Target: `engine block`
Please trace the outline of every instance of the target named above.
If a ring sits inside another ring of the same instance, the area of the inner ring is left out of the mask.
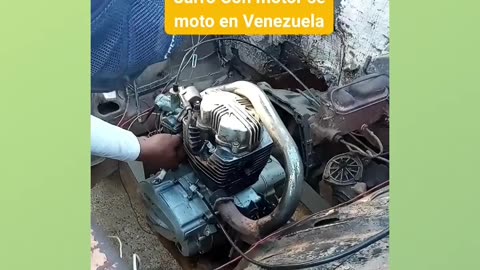
[[[193,86],[187,87],[174,87],[166,94],[160,94],[156,99],[156,104],[162,114],[161,123],[163,132],[183,135],[184,148],[188,156],[189,164],[183,164],[176,170],[164,171],[140,184],[148,212],[148,218],[152,228],[166,238],[174,241],[182,254],[186,256],[192,256],[210,251],[218,241],[224,241],[222,234],[217,231],[216,221],[210,208],[220,201],[227,202],[234,205],[235,211],[251,220],[257,220],[269,215],[277,206],[276,188],[283,184],[287,175],[281,164],[272,155],[273,141],[254,108],[248,99],[232,92],[219,90],[223,88],[209,88],[201,93]],[[250,235],[239,235],[246,238]]]
[[[145,204],[148,210],[147,216],[152,228],[164,237],[175,242],[178,249],[186,257],[209,252],[222,233],[218,233],[212,215],[205,204],[195,191],[199,191],[208,199],[211,195],[211,191],[203,185],[189,165],[182,165],[178,170],[165,172],[140,183]],[[258,215],[260,210],[268,206],[264,198],[274,194],[274,188],[285,180],[285,173],[279,162],[273,158],[269,158],[268,163],[262,171],[256,183],[233,196],[234,204],[247,216]]]

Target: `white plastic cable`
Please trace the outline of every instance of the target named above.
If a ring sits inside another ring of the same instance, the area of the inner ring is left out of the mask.
[[[141,262],[140,257],[136,254],[134,252],[133,257],[133,270],[140,270],[141,266]]]
[[[123,258],[122,244],[121,239],[117,236],[107,236],[110,238],[116,239],[118,241],[119,245],[119,254],[120,258]]]

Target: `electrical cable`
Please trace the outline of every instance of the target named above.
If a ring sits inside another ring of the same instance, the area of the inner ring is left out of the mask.
[[[168,78],[169,78],[171,74],[167,74],[161,78],[151,82],[147,84],[141,85],[143,86],[138,87],[138,92],[141,93],[145,92],[158,87],[163,84],[163,81]]]
[[[348,256],[341,262],[335,266],[332,270],[336,270],[337,269],[350,259],[354,254],[353,254],[349,256]]]
[[[365,192],[364,192],[349,200],[327,209],[321,211],[320,213],[327,211],[331,211],[350,204],[365,197],[370,194],[372,194],[377,191],[389,185],[389,181],[388,180],[376,186]],[[312,216],[308,216],[303,219],[287,225],[273,233],[260,240],[252,245],[244,254],[245,254],[255,249],[256,247],[274,237],[278,236],[282,233],[300,224]],[[224,264],[219,267],[215,268],[215,270],[220,270],[237,261],[243,257],[241,255],[237,257]]]
[[[183,65],[184,61],[184,59],[183,58],[178,68],[181,71],[179,72],[183,72],[186,68],[192,59],[195,52],[197,48],[195,46],[199,44],[193,44],[192,42],[192,46],[186,49],[185,51],[187,51],[185,55],[189,53],[187,52],[193,51],[193,54],[191,54],[186,64],[184,65]],[[170,78],[170,79],[165,85],[161,93],[165,93],[167,89],[167,88],[170,84],[171,83],[175,81],[178,76],[178,69],[177,71],[177,75],[174,76]],[[206,36],[205,36],[199,41],[202,42]],[[178,80],[175,82],[178,83]]]
[[[181,62],[180,67],[183,65],[188,54],[192,51],[199,46],[210,42],[219,41],[234,41],[242,43],[250,46],[262,52],[273,60],[288,73],[310,94],[310,96],[299,90],[295,89],[299,93],[307,99],[314,105],[318,106],[319,108],[322,106],[319,101],[314,98],[314,94],[312,93],[310,88],[301,80],[287,67],[279,60],[270,53],[259,47],[247,41],[241,39],[235,38],[228,38],[221,37],[217,38],[213,38],[208,40],[202,41],[192,46],[184,55]],[[176,76],[174,85],[178,86],[178,82],[180,75],[183,70],[179,68]]]
[[[122,258],[123,258],[122,243],[121,239],[117,236],[107,236],[110,238],[116,239],[119,245],[119,257]]]
[[[119,126],[123,125],[122,122],[124,119],[127,113],[130,99],[128,93],[128,92],[126,89],[125,93],[127,97],[126,98],[125,109],[121,118],[117,123],[117,126]]]
[[[135,97],[135,101],[136,109],[137,116],[139,116],[140,112],[139,96],[138,93],[136,84],[136,80],[133,80],[133,88]]]
[[[148,92],[151,90],[161,86],[162,85],[166,82],[166,86],[167,85],[172,82],[172,75],[174,74],[169,73],[161,78],[151,82],[147,84],[145,84],[137,88],[137,91],[139,95],[144,92]],[[197,61],[206,59],[216,53],[217,52],[213,52],[213,53],[208,54],[197,59]],[[206,37],[205,35],[200,41],[203,41]],[[185,49],[185,51],[187,51],[192,47],[188,47],[190,48]],[[128,88],[132,88],[132,85],[129,85]],[[165,79],[169,80],[165,81]],[[188,66],[188,61],[187,64]]]
[[[374,157],[374,159],[377,159],[384,162],[388,164],[391,163],[388,161],[390,160],[380,156],[375,156],[377,157]]]
[[[359,151],[363,152],[359,154],[369,157],[373,159],[377,159],[384,162],[388,164],[389,160],[381,156],[389,153],[387,152],[380,152],[380,154],[376,155],[370,154],[374,151],[364,143],[358,138],[355,136],[362,136],[351,132],[353,133],[349,133],[350,137],[352,138],[364,147],[367,148],[367,151],[364,151],[357,146],[353,147],[357,149],[357,151],[352,151],[355,153],[359,153]],[[380,147],[382,149],[383,149],[383,145],[376,135],[375,135],[377,143]],[[348,144],[347,147],[350,151],[353,144],[351,144],[349,148]]]
[[[351,133],[350,136],[359,142],[363,146],[367,148],[367,150],[366,151],[361,149],[361,148],[356,145],[349,142],[342,138],[338,141],[342,143],[348,148],[350,152],[359,154],[368,158],[376,158],[383,161],[388,163],[388,160],[379,156],[383,153],[384,149],[383,145],[380,139],[376,136],[374,132],[369,129],[366,125],[363,125],[361,129],[365,131],[370,137],[374,139],[379,149],[380,150],[376,153],[371,149],[364,144],[353,135]]]
[[[141,117],[149,112],[144,112],[139,115],[140,116],[135,117],[135,119],[131,122],[130,123],[130,124],[127,129],[127,130],[131,130],[132,126],[134,125],[136,121],[140,119],[140,117]],[[145,127],[145,130],[147,133],[151,131],[149,129],[148,131]],[[156,115],[159,113],[153,113]]]
[[[172,77],[165,83],[165,84],[161,92],[161,93],[165,93],[168,87],[177,77],[177,75],[176,75]],[[179,69],[182,71],[187,67],[192,57],[190,57],[186,64],[182,67],[183,66],[179,65]]]
[[[149,230],[144,229],[139,220],[138,214],[137,213],[133,205],[129,192],[128,192],[123,180],[123,178],[121,175],[120,161],[118,164],[118,169],[119,173],[120,181],[125,192],[128,198],[129,203],[132,210],[136,219],[138,225],[140,229],[146,233],[151,235],[156,236],[156,234]]]
[[[372,201],[377,198],[389,192],[389,190],[384,190],[382,191],[381,191],[377,193],[372,194],[372,196],[368,199],[371,201]]]
[[[129,102],[129,98],[128,91],[126,91],[127,95],[126,108],[123,115],[121,119],[117,124],[117,126],[121,126],[123,127],[125,123],[135,118],[134,122],[135,121],[139,120],[137,121],[141,124],[143,124],[148,121],[152,114],[155,110],[155,106],[152,107],[148,109],[148,113],[144,119],[139,118],[143,116],[145,111],[141,113],[139,113],[138,108],[139,108],[137,99],[137,114],[136,118],[135,116],[131,118],[124,123],[120,124],[126,115]],[[171,77],[166,83],[162,91],[162,93],[164,93],[169,84],[175,79],[175,77]],[[141,87],[149,86],[157,82],[166,78],[168,76],[166,76],[161,79],[153,82]],[[134,84],[134,89],[136,95],[138,95],[138,91],[136,90],[136,84]],[[189,60],[182,69],[182,71],[185,69],[189,62],[190,62],[191,58]],[[131,124],[130,126],[128,129],[131,129]]]
[[[141,261],[139,255],[138,256],[135,252],[132,256],[133,270],[139,270],[141,266]]]
[[[138,117],[137,116],[133,116],[131,117],[126,120],[120,125],[118,126],[124,128],[126,124],[133,120],[134,120]],[[148,113],[148,112],[151,108],[151,107],[147,109],[140,113],[140,117],[141,116],[145,114]]]
[[[344,258],[353,254],[375,243],[389,235],[389,228],[385,229],[373,236],[343,251],[333,255],[326,256],[322,258],[299,263],[283,264],[269,264],[257,261],[249,257],[237,246],[221,223],[220,218],[216,214],[214,210],[207,199],[198,192],[197,192],[213,215],[217,222],[218,227],[219,227],[232,247],[246,260],[251,263],[266,269],[279,269],[277,270],[286,269],[290,270],[295,269],[300,269],[319,266]]]
[[[142,124],[144,124],[149,118],[155,110],[155,106],[152,106],[150,110],[149,109],[148,113],[144,119],[139,118],[138,122]]]
[[[383,152],[375,153],[374,153],[370,150],[365,151],[363,150],[359,147],[354,144],[351,143],[344,140],[345,139],[340,139],[339,142],[343,143],[348,149],[350,152],[358,154],[371,159],[377,159],[382,161],[386,163],[389,163],[389,160],[385,158],[380,156],[382,153]]]
[[[348,134],[349,136],[361,145],[368,150],[372,151],[373,153],[373,149],[372,149],[358,138],[356,134],[353,132],[352,132]]]

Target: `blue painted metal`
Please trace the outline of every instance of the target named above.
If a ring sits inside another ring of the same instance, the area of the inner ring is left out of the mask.
[[[189,165],[182,165],[179,169],[161,174],[140,183],[141,188],[148,211],[148,217],[153,229],[164,237],[175,242],[181,253],[185,256],[191,256],[208,252],[213,247],[216,237],[222,235],[217,230],[214,219],[204,202],[197,193],[197,190],[208,199],[211,193],[199,180]],[[285,172],[278,161],[272,157],[261,173],[257,183],[235,195],[233,199],[238,208],[243,211],[249,212],[261,205],[266,195],[272,193],[274,187],[282,183],[285,179]]]

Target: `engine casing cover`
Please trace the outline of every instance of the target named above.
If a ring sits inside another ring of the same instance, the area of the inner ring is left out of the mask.
[[[205,198],[210,199],[211,191],[204,186],[192,170],[191,166],[183,163],[176,171],[166,171],[139,183],[147,210],[147,217],[152,229],[171,241],[175,242],[178,249],[185,256],[191,256],[205,253],[211,250],[222,237],[215,224],[215,220],[205,203],[198,195],[196,191],[200,192]],[[256,183],[244,190],[232,196],[234,203],[245,216],[262,215],[262,209],[267,208],[269,204],[265,199],[274,197],[276,187],[285,181],[285,172],[279,162],[275,158],[269,157],[267,165],[263,169]]]

